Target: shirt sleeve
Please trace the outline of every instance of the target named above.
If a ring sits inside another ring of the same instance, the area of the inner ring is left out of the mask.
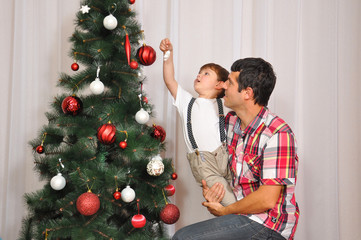
[[[294,185],[296,177],[297,171],[297,160],[298,162],[296,141],[293,134],[288,132],[278,132],[269,139],[266,146],[264,150],[261,180],[262,184],[267,185]]]

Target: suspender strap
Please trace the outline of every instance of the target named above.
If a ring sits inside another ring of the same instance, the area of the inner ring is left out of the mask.
[[[218,109],[219,115],[219,124],[220,136],[220,140],[223,144],[226,140],[225,129],[225,119],[224,115],[222,102],[220,98],[217,98]]]
[[[189,103],[188,105],[187,114],[187,126],[188,136],[193,149],[197,151],[198,147],[194,138],[193,131],[192,132],[191,114],[192,108],[196,98],[192,98]],[[223,107],[221,99],[217,98],[218,109],[219,115],[219,124],[220,136],[220,140],[222,143],[226,141],[225,128],[225,120],[224,116]]]
[[[190,141],[193,148],[194,149],[198,149],[198,147],[195,141],[193,134],[191,120],[191,113],[193,105],[196,99],[194,98],[193,97],[189,103],[187,111],[187,126],[188,136]]]

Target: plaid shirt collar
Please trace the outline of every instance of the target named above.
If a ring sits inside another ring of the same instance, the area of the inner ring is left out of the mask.
[[[241,119],[239,118],[237,118],[233,131],[237,134],[243,138],[247,135],[251,135],[258,127],[265,118],[267,115],[269,111],[267,107],[263,106],[257,115],[247,127],[243,131],[241,128]]]

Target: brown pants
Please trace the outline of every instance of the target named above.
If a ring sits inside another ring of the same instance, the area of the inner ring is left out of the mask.
[[[201,180],[204,179],[209,187],[213,186],[217,182],[223,184],[225,192],[225,196],[221,202],[222,205],[227,206],[237,201],[236,200],[235,196],[230,186],[231,176],[230,171],[227,164],[228,162],[228,154],[226,150],[226,147],[222,145],[212,152],[204,151],[201,152],[197,155],[195,152],[186,154],[189,161],[192,172],[195,179],[198,183],[202,186]]]

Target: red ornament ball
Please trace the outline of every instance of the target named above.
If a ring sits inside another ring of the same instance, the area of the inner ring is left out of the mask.
[[[146,218],[142,214],[138,214],[133,216],[131,222],[134,228],[141,228],[145,226],[146,222]]]
[[[161,126],[157,125],[154,124],[153,127],[154,128],[152,134],[151,132],[151,136],[159,140],[161,141],[159,142],[163,142],[164,141],[166,137],[166,133],[164,129]]]
[[[76,207],[79,212],[83,215],[86,216],[90,216],[94,214],[99,210],[100,206],[100,201],[97,195],[93,193],[89,192],[86,192],[79,196],[76,203]]]
[[[36,152],[40,154],[44,153],[44,147],[42,145],[38,145],[40,146],[36,147]]]
[[[131,61],[129,65],[132,69],[137,69],[138,67],[138,62],[136,61]]]
[[[178,207],[173,204],[167,204],[162,210],[160,213],[160,218],[164,223],[169,224],[173,224],[178,221],[178,220],[180,216],[180,212],[178,208]]]
[[[171,178],[172,180],[176,180],[178,176],[177,175],[175,172],[173,174],[172,172]]]
[[[116,128],[113,124],[109,123],[108,124],[104,124],[98,128],[97,135],[98,140],[102,143],[106,145],[108,145],[114,143],[116,137],[115,136],[116,132]]]
[[[79,69],[79,65],[75,62],[71,65],[71,69],[74,71],[77,71]]]
[[[148,101],[147,97],[144,96],[143,98],[143,102],[147,104],[148,104]]]
[[[123,149],[125,149],[127,146],[127,142],[126,141],[122,141],[119,143],[119,147]]]
[[[168,185],[164,188],[166,192],[167,196],[173,196],[175,193],[175,187],[172,185],[170,184]]]
[[[65,114],[76,116],[77,115],[82,111],[83,105],[82,101],[78,97],[74,96],[67,96],[62,102],[62,109]]]
[[[154,63],[156,59],[156,54],[155,50],[151,47],[144,44],[144,46],[140,47],[137,52],[137,57],[140,63],[141,64],[146,66],[150,65]]]
[[[119,200],[121,197],[121,193],[117,190],[118,191],[114,192],[113,197],[115,198],[113,199]]]
[[[131,4],[134,4],[135,2],[135,0],[129,0],[130,5]]]

